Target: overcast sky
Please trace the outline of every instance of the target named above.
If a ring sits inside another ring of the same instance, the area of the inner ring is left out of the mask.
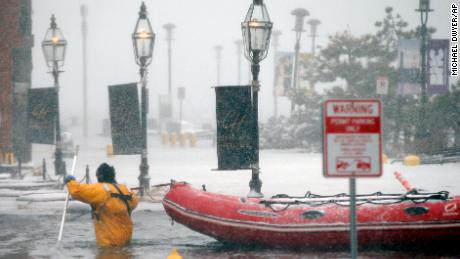
[[[46,66],[40,45],[46,31],[49,26],[51,14],[55,14],[58,24],[68,42],[66,61],[60,78],[61,88],[60,96],[63,122],[71,116],[81,116],[83,111],[82,76],[82,46],[80,4],[86,4],[88,8],[88,74],[89,108],[91,120],[97,127],[95,131],[100,132],[100,119],[109,117],[108,110],[108,85],[139,81],[138,68],[134,59],[131,37],[136,22],[141,1],[135,0],[33,0],[33,33],[35,37],[35,44],[33,50],[33,67],[32,88],[52,86],[53,81]],[[247,0],[145,0],[156,38],[153,63],[149,66],[150,117],[158,118],[158,94],[166,94],[168,86],[166,33],[162,26],[166,23],[170,22],[175,24],[172,60],[173,94],[177,96],[177,87],[186,87],[186,98],[184,104],[184,119],[201,123],[211,120],[214,115],[215,93],[210,87],[216,85],[217,78],[215,45],[223,45],[221,65],[221,85],[237,85],[237,55],[234,41],[242,38],[240,27],[251,1]],[[318,28],[318,45],[327,45],[328,37],[340,31],[349,30],[355,36],[375,32],[374,21],[383,19],[385,7],[391,6],[408,22],[411,29],[420,23],[419,13],[414,11],[418,5],[419,0],[265,0],[266,5],[275,29],[282,31],[279,50],[292,51],[294,46],[294,17],[289,13],[296,8],[306,8],[310,13],[309,18],[321,19],[321,24]],[[264,120],[273,114],[273,55],[271,51],[266,60],[262,61],[260,76],[262,86],[259,100],[260,104],[260,119]],[[437,28],[434,38],[449,38],[450,26],[450,0],[432,0],[431,5],[434,10],[429,16],[428,25]],[[303,36],[301,42],[301,51],[310,51],[310,41],[308,30]],[[248,63],[243,59],[244,65],[242,69],[243,81],[247,83],[249,71]],[[281,111],[288,114],[289,104],[284,96],[280,100]],[[173,112],[178,118],[178,107]]]

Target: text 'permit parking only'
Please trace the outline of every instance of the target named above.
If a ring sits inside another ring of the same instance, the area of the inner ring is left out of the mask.
[[[379,100],[328,100],[324,102],[323,116],[324,130],[323,134],[324,154],[324,175],[328,177],[349,177],[360,176],[377,177],[382,175],[381,158],[381,104]]]

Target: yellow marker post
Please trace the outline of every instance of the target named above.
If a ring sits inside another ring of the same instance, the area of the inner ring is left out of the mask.
[[[106,147],[106,151],[107,157],[113,157],[114,155],[113,150],[113,146],[110,144],[109,143]]]
[[[170,134],[170,142],[171,146],[175,146],[177,142],[177,134],[174,132]]]
[[[190,142],[190,147],[195,147],[197,142],[197,138],[195,133],[191,133],[190,136],[189,140]]]
[[[383,154],[382,157],[382,162],[383,164],[387,164],[388,162],[388,156],[385,154]]]
[[[16,163],[14,154],[13,152],[10,152],[6,153],[6,162],[7,164],[12,165]]]
[[[173,248],[170,254],[167,258],[168,259],[183,259],[181,255],[178,253],[177,249]]]
[[[167,145],[169,142],[169,135],[167,131],[163,131],[162,136],[162,143],[163,145]]]

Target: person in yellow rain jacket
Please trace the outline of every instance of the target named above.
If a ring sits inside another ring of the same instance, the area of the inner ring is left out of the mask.
[[[67,186],[69,193],[74,199],[87,203],[91,206],[93,215],[92,215],[95,231],[97,244],[102,247],[117,246],[123,246],[129,243],[132,237],[133,225],[131,217],[131,213],[135,208],[139,201],[138,196],[130,191],[125,185],[117,184],[115,177],[115,168],[103,162],[98,168],[96,174],[98,183],[94,184],[79,184],[72,175],[65,176],[64,182]]]

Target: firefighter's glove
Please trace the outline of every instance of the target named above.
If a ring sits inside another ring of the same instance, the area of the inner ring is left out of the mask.
[[[64,184],[66,184],[70,181],[75,180],[75,177],[71,175],[66,175],[68,176],[65,176],[64,180]]]

